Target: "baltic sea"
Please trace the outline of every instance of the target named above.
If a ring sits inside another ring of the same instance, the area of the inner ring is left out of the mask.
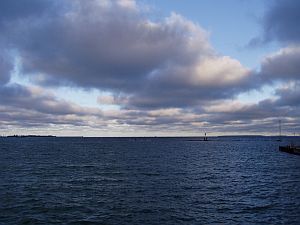
[[[279,152],[277,146],[287,144],[292,140],[299,143],[299,138],[286,138],[281,142],[277,142],[275,137],[215,137],[206,142],[188,138],[39,138],[35,137],[21,138],[7,138],[1,137],[0,142],[0,225],[34,224],[203,224],[300,224],[300,156]]]

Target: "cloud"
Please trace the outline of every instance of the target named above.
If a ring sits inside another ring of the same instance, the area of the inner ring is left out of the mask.
[[[26,0],[18,1],[4,0],[0,0],[0,29],[2,29],[2,37],[0,37],[0,40],[3,39],[3,33],[10,30],[16,26],[24,26],[28,22],[44,17],[49,16],[54,16],[60,13],[66,8],[67,4],[61,1],[57,0]]]
[[[300,2],[297,0],[277,0],[273,6],[267,12],[264,18],[264,24],[263,22],[264,30],[264,36],[266,40],[276,40],[288,43],[299,43],[300,39],[300,28],[298,22],[300,19],[300,13],[299,15],[300,7]]]
[[[300,28],[298,22],[300,19],[300,13],[299,15],[300,7],[300,2],[297,0],[275,0],[268,2],[270,7],[266,11],[261,21],[262,26],[263,30],[261,37],[257,37],[252,39],[249,43],[250,46],[256,46],[267,43],[273,41],[278,41],[285,44],[300,44]]]
[[[197,106],[209,101],[214,101],[220,99],[225,99],[233,97],[236,94],[249,89],[254,86],[255,82],[253,82],[254,78],[248,69],[244,68],[238,61],[231,58],[217,55],[207,56],[199,60],[194,61],[192,65],[184,65],[168,67],[161,71],[156,71],[153,80],[149,80],[145,86],[145,88],[136,95],[130,96],[128,99],[127,104],[132,106],[144,108],[179,107],[187,108]]]
[[[285,108],[281,108],[273,105],[272,101],[267,100],[256,104],[245,106],[242,109],[236,110],[233,108],[231,112],[220,113],[209,113],[206,119],[208,131],[209,130],[220,132],[240,134],[267,134],[278,135],[278,124],[279,118],[282,122],[283,130],[285,134],[290,134],[295,132],[300,128],[299,124],[300,120],[299,116],[295,115],[295,111]]]
[[[291,46],[284,48],[275,53],[265,57],[261,65],[261,75],[264,79],[272,81],[277,80],[285,81],[300,80],[300,46]]]
[[[298,82],[291,82],[284,86],[276,90],[276,95],[281,97],[277,100],[277,105],[282,106],[287,106],[292,108],[299,107],[300,109],[300,81],[296,81]]]
[[[84,108],[73,103],[58,99],[56,96],[42,89],[33,87],[27,87],[17,84],[9,84],[7,85],[0,86],[0,112],[1,124],[18,124],[24,126],[31,126],[35,125],[37,126],[55,124],[71,124],[74,126],[83,125],[87,125],[88,121],[87,117],[95,117],[101,118],[102,114],[101,110],[94,108]]]
[[[251,129],[259,131],[277,130],[278,119],[282,119],[284,125],[287,126],[286,130],[296,130],[300,128],[299,124],[300,120],[299,112],[300,108],[300,82],[292,82],[287,85],[285,85],[276,89],[274,97],[265,99],[257,103],[246,104],[236,100],[232,101],[228,100],[224,101],[216,102],[204,106],[204,111],[208,116],[205,120],[211,124],[219,126],[222,124],[228,125],[232,128],[240,126],[240,130],[246,131],[250,127]]]
[[[17,24],[11,28],[11,31],[6,33],[14,49],[18,53],[22,63],[22,73],[28,76],[37,83],[44,86],[72,86],[84,88],[93,88],[111,92],[117,96],[121,96],[124,107],[146,107],[150,108],[169,107],[191,107],[204,101],[228,98],[250,87],[249,78],[251,73],[236,60],[229,57],[220,55],[210,46],[208,33],[196,24],[175,13],[158,21],[154,22],[145,17],[141,8],[133,1],[73,1],[65,10],[54,16],[40,16],[40,20],[26,20],[22,26]],[[61,0],[59,4],[65,4]]]
[[[41,0],[43,1],[37,0],[23,0],[19,2],[18,1],[2,0],[0,3],[0,11],[1,9],[0,19],[2,22],[9,21],[17,19],[23,19],[29,17],[38,15],[39,16],[49,9],[48,7],[50,7],[54,5],[48,0]],[[56,0],[52,1],[53,2]]]
[[[81,2],[80,6],[72,11],[71,15],[68,14],[43,23],[39,26],[29,29],[26,43],[19,43],[19,48],[23,63],[23,72],[33,74],[44,75],[44,85],[54,80],[61,84],[69,83],[75,85],[83,87],[92,87],[104,89],[110,89],[128,92],[142,84],[153,70],[162,67],[170,61],[178,61],[185,60],[189,57],[193,57],[193,46],[188,47],[182,33],[191,33],[184,25],[175,27],[171,17],[163,24],[152,24],[138,15],[130,8],[119,5],[107,6],[103,7],[102,5],[93,7],[92,11],[88,15],[84,13],[84,9],[93,3],[89,2]],[[200,40],[206,38],[200,36]]]
[[[11,61],[6,58],[8,57],[0,54],[0,86],[4,84],[8,83],[8,82],[10,79],[10,75],[11,71],[13,68]]]
[[[99,104],[112,105],[116,104],[117,102],[115,97],[110,95],[101,95],[103,96],[99,96],[97,99],[97,101]]]

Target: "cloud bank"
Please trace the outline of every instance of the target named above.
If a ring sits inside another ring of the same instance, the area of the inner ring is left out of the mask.
[[[51,17],[47,14],[40,21],[29,20],[12,28],[12,41],[22,61],[22,73],[32,77],[38,84],[46,86],[52,85],[67,85],[88,88],[95,88],[123,94],[129,98],[129,103],[136,106],[143,105],[159,107],[164,104],[173,105],[172,100],[177,97],[182,99],[181,105],[195,104],[200,100],[212,100],[231,96],[238,92],[242,85],[246,86],[249,73],[238,61],[227,56],[220,56],[210,45],[207,32],[197,25],[179,15],[174,13],[158,22],[154,22],[144,17],[142,11],[134,3],[130,4],[123,1],[75,1],[75,3],[68,6],[68,10],[58,15]],[[154,88],[158,96],[167,98],[159,104],[158,99],[151,99]],[[195,100],[185,104],[186,101],[193,98]]]
[[[100,1],[95,0],[85,1],[49,1],[25,0],[21,2],[4,0],[0,4],[0,28],[2,35],[0,41],[3,51],[0,57],[0,92],[2,97],[0,101],[1,117],[0,128],[10,125],[27,126],[47,126],[55,124],[64,124],[78,126],[86,126],[91,128],[124,129],[130,125],[133,129],[157,130],[162,129],[172,132],[175,128],[192,132],[199,129],[225,131],[231,130],[246,131],[253,130],[268,131],[279,115],[299,121],[299,117],[295,113],[299,106],[297,99],[298,93],[286,87],[299,87],[299,59],[300,54],[297,37],[297,29],[293,29],[295,19],[298,15],[295,10],[299,5],[296,1],[277,1],[265,15],[263,24],[264,32],[261,39],[265,41],[277,40],[290,44],[277,52],[264,58],[260,71],[253,71],[243,66],[239,61],[228,56],[220,55],[209,43],[209,33],[199,25],[174,12],[167,17],[153,21],[138,3],[130,0]],[[99,106],[115,105],[118,109],[98,108],[87,108],[65,100],[47,90],[54,87],[70,87],[88,90],[95,89],[107,93],[98,97]],[[250,105],[238,103],[234,99],[241,93],[260,88],[276,81],[285,83],[282,87],[277,89],[273,99],[269,99]],[[20,74],[33,83],[29,86],[11,83],[11,73],[14,68],[15,56],[20,60]],[[267,121],[271,125],[259,128],[261,121]]]

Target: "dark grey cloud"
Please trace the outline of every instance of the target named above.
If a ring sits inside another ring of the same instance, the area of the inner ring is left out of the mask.
[[[59,99],[53,95],[37,88],[31,88],[16,84],[0,85],[0,118],[1,124],[19,125],[24,127],[31,126],[48,126],[52,124],[69,124],[73,126],[84,125],[88,125],[88,120],[86,117],[102,118],[102,114],[101,110],[94,108],[85,108],[69,102]]]
[[[208,120],[209,122],[219,124],[233,124],[237,123],[242,124],[250,124],[254,121],[258,121],[270,119],[278,119],[282,115],[286,115],[289,111],[285,108],[280,108],[276,106],[276,103],[271,100],[267,99],[260,102],[256,104],[244,105],[239,106],[241,107],[234,108],[234,107],[229,110],[223,110],[225,111],[220,110],[215,112],[213,111],[209,111],[210,117]]]
[[[12,68],[13,70],[13,66],[10,59],[9,61],[7,57],[8,56],[4,56],[0,54],[0,86],[7,83],[10,79]]]
[[[300,43],[300,29],[299,25],[300,17],[300,2],[297,0],[277,0],[271,8],[267,12],[264,18],[263,24],[264,28],[264,38],[267,40],[276,40],[287,43]]]
[[[21,22],[21,20],[31,19],[35,19],[45,15],[55,14],[64,7],[65,3],[55,0],[23,0],[19,1],[13,0],[1,0],[0,2],[0,28],[4,29],[1,26],[7,26],[6,28],[14,24],[11,22]]]
[[[285,44],[300,44],[300,28],[298,22],[300,19],[300,2],[297,0],[274,0],[266,2],[269,6],[261,20],[262,28],[263,31],[261,37],[257,37],[252,39],[249,43],[250,46],[258,46],[265,43],[273,41],[278,41]]]
[[[86,121],[79,117],[70,118],[70,117],[47,114],[42,113],[32,110],[17,109],[13,107],[9,107],[1,108],[0,106],[0,128],[3,127],[4,129],[10,126],[22,128],[30,128],[30,127],[34,128],[38,127],[39,128],[43,127],[44,128],[48,128],[52,125],[66,125],[79,126],[83,126],[87,125]]]
[[[183,33],[191,32],[184,27],[166,23],[162,25],[158,24],[154,25],[144,19],[132,9],[127,9],[115,3],[111,6],[97,6],[95,1],[81,1],[73,7],[72,15],[66,14],[35,24],[29,24],[23,32],[23,40],[15,40],[23,61],[23,73],[39,74],[37,81],[45,85],[50,84],[71,84],[83,87],[94,87],[104,89],[114,89],[120,91],[127,91],[138,88],[152,71],[166,64],[170,61],[186,61],[193,56],[193,49],[188,49]],[[89,15],[85,12],[88,7]]]
[[[293,83],[285,87],[277,89],[276,91],[276,95],[280,97],[276,102],[278,106],[287,106],[293,108],[297,107],[300,108],[300,81]]]
[[[248,88],[247,86],[243,86],[243,84],[234,84],[226,86],[219,87],[203,86],[191,85],[170,80],[168,83],[164,83],[163,81],[150,83],[141,91],[136,95],[131,96],[127,99],[125,107],[134,108],[148,109],[155,108],[166,108],[173,107],[186,108],[193,107],[204,104],[211,101],[231,98],[238,93],[242,92]]]
[[[262,78],[267,80],[270,81],[276,81],[280,80],[283,81],[287,81],[300,80],[300,47],[298,46],[289,46],[291,47],[284,48],[274,54],[268,56],[262,61],[260,74]]]

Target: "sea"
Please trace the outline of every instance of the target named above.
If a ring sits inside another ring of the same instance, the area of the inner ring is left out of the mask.
[[[300,225],[300,156],[278,151],[278,146],[300,141],[300,137],[282,137],[282,142],[277,142],[278,137],[252,136],[235,137],[210,137],[205,141],[198,137],[170,138],[95,138],[71,137],[0,137],[0,225],[35,224],[135,224],[143,225],[154,224],[280,224]]]

